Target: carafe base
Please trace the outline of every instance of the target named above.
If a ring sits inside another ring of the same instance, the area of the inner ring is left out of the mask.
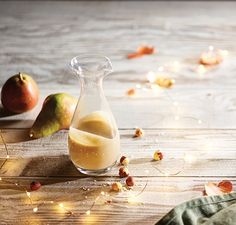
[[[90,170],[82,168],[79,167],[75,165],[78,171],[83,174],[91,176],[97,176],[102,175],[106,173],[112,169],[116,163],[117,161],[115,162],[110,166],[106,168],[97,170]]]

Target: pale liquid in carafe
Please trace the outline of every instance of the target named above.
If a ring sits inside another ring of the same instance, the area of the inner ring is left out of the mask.
[[[120,144],[119,135],[112,126],[111,122],[108,120],[109,116],[106,112],[100,111],[96,111],[88,115],[87,115],[80,119],[77,125],[72,124],[69,131],[69,137],[68,141],[70,156],[73,163],[78,167],[83,169],[92,170],[98,170],[106,168],[112,166],[116,161],[120,153]]]

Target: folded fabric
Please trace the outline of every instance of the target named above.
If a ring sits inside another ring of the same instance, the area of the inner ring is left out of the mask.
[[[173,209],[158,222],[157,221],[156,225],[236,225],[236,192],[228,194],[213,196],[203,197],[191,200],[187,202],[181,204],[177,206]]]

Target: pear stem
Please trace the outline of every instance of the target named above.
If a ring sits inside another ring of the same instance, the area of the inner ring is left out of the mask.
[[[24,79],[23,74],[19,72],[20,80],[23,84],[25,82]]]

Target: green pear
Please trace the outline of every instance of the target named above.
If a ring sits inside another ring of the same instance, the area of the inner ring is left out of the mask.
[[[46,97],[46,99],[44,100],[42,108],[33,125],[31,129],[29,134],[31,138],[39,138],[47,136],[52,134],[60,130],[69,128],[75,109],[78,99],[66,93],[55,93],[57,94],[52,94]]]

